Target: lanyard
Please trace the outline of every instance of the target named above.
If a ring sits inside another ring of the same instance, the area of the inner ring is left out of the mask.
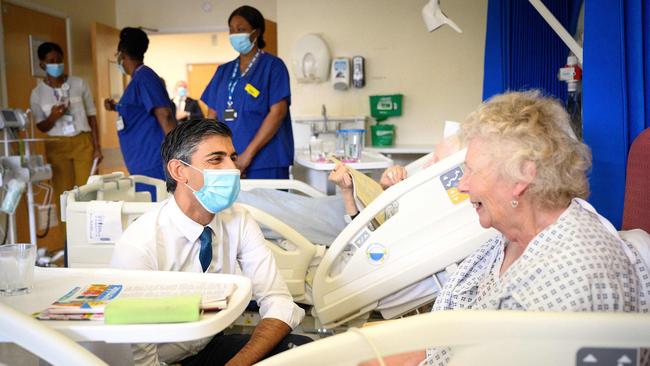
[[[261,52],[262,51],[258,49],[253,58],[247,67],[241,75],[237,78],[237,73],[239,70],[239,58],[237,58],[231,77],[228,84],[228,98],[227,105],[229,109],[233,104],[232,98],[234,91],[235,87],[240,79],[246,76],[249,71],[255,63],[258,57]]]
[[[69,99],[70,90],[70,86],[67,82],[68,78],[66,75],[62,84],[59,88],[56,88],[52,86],[47,78],[43,80],[44,83],[52,89],[54,97],[57,103],[66,102],[68,102],[64,99]]]

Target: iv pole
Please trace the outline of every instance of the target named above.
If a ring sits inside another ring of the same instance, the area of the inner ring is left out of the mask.
[[[577,57],[580,64],[584,63],[583,62],[583,49],[575,40],[570,34],[561,24],[554,16],[549,10],[542,2],[541,0],[528,0],[531,4],[539,13],[543,18],[556,33],[571,51]]]

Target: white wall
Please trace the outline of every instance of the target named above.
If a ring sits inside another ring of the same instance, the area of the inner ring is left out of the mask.
[[[431,33],[427,33],[421,14],[425,0],[330,0],[326,1],[306,0],[278,0],[277,13],[279,53],[291,70],[291,51],[294,43],[305,33],[318,33],[324,38],[333,56],[350,57],[361,54],[366,60],[366,88],[335,92],[330,84],[297,84],[292,73],[292,116],[320,115],[321,104],[326,104],[329,115],[370,115],[368,95],[404,93],[403,116],[389,119],[397,127],[396,144],[431,144],[441,140],[444,120],[461,120],[481,102],[487,4],[487,0],[442,0],[442,7],[445,13],[459,25],[464,34],[459,34],[445,26]]]
[[[145,56],[145,62],[157,72],[166,81],[168,91],[171,97],[176,82],[180,80],[187,80],[187,64],[196,63],[224,63],[232,60],[237,57],[237,53],[230,45],[227,32],[213,32],[215,33],[151,35],[149,48]],[[201,95],[191,95],[194,99],[199,99]]]
[[[167,33],[228,30],[227,21],[229,14],[238,7],[246,4],[257,8],[267,19],[276,21],[276,0],[250,0],[245,2],[236,0],[116,0],[117,23],[119,28],[130,26],[140,26],[158,29]],[[208,12],[203,7],[211,9]]]

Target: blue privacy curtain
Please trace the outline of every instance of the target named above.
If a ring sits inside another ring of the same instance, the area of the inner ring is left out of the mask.
[[[584,140],[592,149],[593,165],[590,181],[592,194],[590,200],[594,207],[617,227],[621,226],[625,184],[626,160],[630,145],[638,134],[650,125],[650,0],[590,0],[585,3],[584,73],[583,92],[583,126]]]
[[[567,84],[556,79],[559,68],[565,65],[569,50],[541,16],[527,0],[489,0],[488,6],[484,69],[483,100],[508,90],[539,89],[546,94],[565,100],[567,96]],[[574,34],[582,0],[543,0],[546,6],[570,33]]]

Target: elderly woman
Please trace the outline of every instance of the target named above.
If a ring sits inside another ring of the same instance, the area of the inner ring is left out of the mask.
[[[468,194],[483,227],[496,229],[501,233],[487,242],[463,262],[445,285],[434,305],[433,311],[460,309],[501,309],[543,311],[650,311],[648,279],[643,280],[639,273],[648,273],[638,253],[608,228],[608,223],[583,200],[589,194],[586,173],[590,166],[590,153],[586,145],[576,140],[569,128],[569,117],[561,104],[536,92],[514,92],[493,97],[469,116],[462,126],[461,134],[468,146],[464,175],[459,184],[458,189]],[[448,349],[435,349],[390,357],[388,361],[394,364],[417,364],[426,357],[426,364],[443,365],[453,356]]]

